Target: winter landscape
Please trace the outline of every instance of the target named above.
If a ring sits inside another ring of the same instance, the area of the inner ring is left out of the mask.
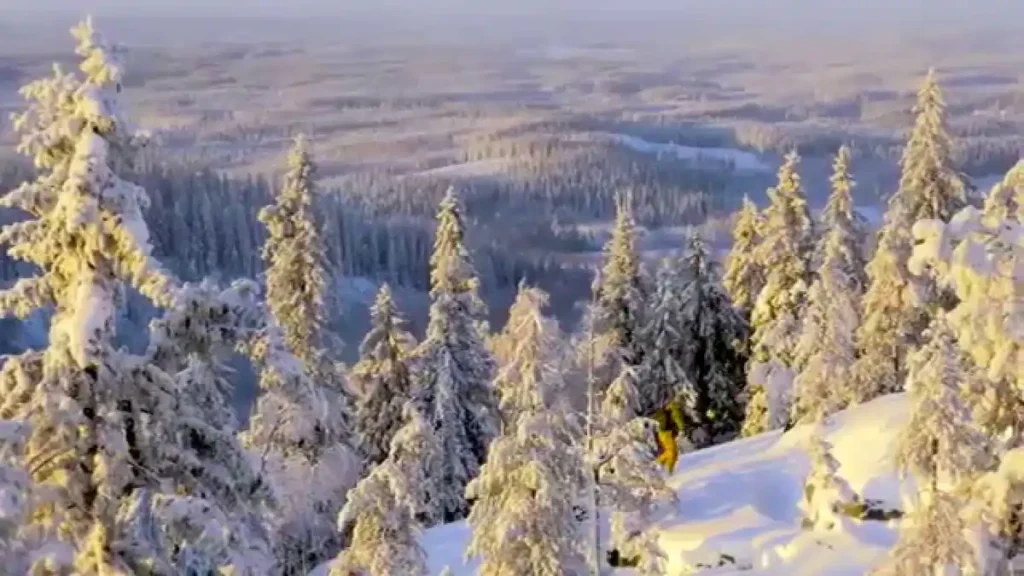
[[[1010,576],[1024,573],[1024,17],[1016,1],[768,1],[553,0],[549,2],[354,0],[340,7],[321,0],[41,0],[0,2],[0,573],[37,576],[625,576],[744,575]]]

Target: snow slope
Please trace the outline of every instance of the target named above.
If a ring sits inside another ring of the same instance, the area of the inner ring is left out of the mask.
[[[809,465],[803,445],[811,430],[801,426],[786,433],[774,432],[682,456],[671,484],[679,493],[676,509],[667,511],[661,522],[660,542],[669,556],[669,575],[694,574],[698,564],[717,565],[724,554],[735,560],[720,568],[698,572],[717,576],[737,574],[785,576],[860,575],[882,560],[896,538],[895,527],[879,521],[851,522],[845,531],[824,533],[802,530],[798,504]],[[861,497],[883,501],[887,508],[904,508],[900,485],[894,474],[892,462],[895,437],[907,418],[907,406],[903,395],[890,395],[836,415],[828,425],[827,437],[841,466],[839,473]],[[474,574],[475,566],[463,563],[462,553],[469,534],[465,523],[455,523],[426,531],[422,542],[429,555],[430,574],[438,574],[448,564],[457,576]]]

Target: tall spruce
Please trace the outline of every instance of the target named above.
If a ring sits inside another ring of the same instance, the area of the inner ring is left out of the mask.
[[[484,345],[485,307],[478,295],[478,282],[466,244],[462,210],[454,190],[450,188],[440,206],[433,254],[431,258],[431,305],[426,336],[416,352],[417,376],[416,393],[421,405],[433,422],[445,451],[441,465],[442,485],[446,487],[438,502],[441,519],[447,521],[463,518],[469,510],[464,497],[465,487],[477,474],[486,457],[488,445],[497,433],[498,411],[490,384],[494,362]]]
[[[801,159],[795,151],[788,154],[779,170],[777,186],[767,191],[772,204],[765,211],[764,233],[756,254],[757,261],[767,272],[765,284],[759,295],[751,316],[752,335],[752,360],[747,384],[748,400],[743,431],[746,436],[783,426],[788,421],[795,348],[800,319],[804,307],[814,242],[812,222],[797,167]]]
[[[29,218],[5,227],[0,234],[12,257],[34,264],[38,271],[0,294],[0,309],[23,317],[44,306],[53,309],[48,346],[7,359],[0,373],[0,415],[28,424],[22,463],[31,483],[22,535],[29,537],[31,572],[94,575],[141,573],[167,574],[227,571],[253,575],[273,563],[265,538],[250,512],[263,492],[231,434],[230,414],[217,405],[218,384],[210,373],[184,356],[165,365],[115,346],[116,311],[122,304],[127,284],[161,308],[174,305],[179,289],[151,254],[149,231],[142,215],[149,200],[145,190],[120,178],[115,169],[128,163],[138,144],[117,108],[123,72],[116,54],[87,20],[73,28],[82,76],[55,70],[52,77],[33,82],[22,90],[29,108],[15,118],[15,127],[22,135],[21,151],[33,159],[39,175],[3,197],[2,206],[21,209]]]
[[[665,258],[658,269],[656,286],[652,296],[651,308],[646,315],[646,323],[641,334],[646,350],[643,366],[640,370],[639,414],[651,418],[657,411],[663,409],[672,401],[680,399],[685,406],[693,406],[694,389],[685,369],[689,326],[684,318],[684,303],[682,297],[684,286],[683,264],[680,258]]]
[[[265,207],[259,212],[259,219],[267,228],[268,235],[262,254],[266,267],[267,300],[271,312],[284,333],[285,341],[290,350],[305,363],[310,371],[319,369],[321,342],[326,316],[324,299],[327,286],[324,249],[313,211],[315,167],[305,138],[301,136],[296,139],[288,157],[288,167],[279,193],[273,205]]]
[[[544,376],[556,367],[544,365],[547,340],[552,332],[545,330],[539,312],[547,296],[538,290],[521,286],[517,302],[517,319],[511,333],[520,335],[514,362],[506,365],[505,379],[500,376],[502,413],[506,418],[503,434],[495,440],[479,476],[467,485],[467,496],[476,502],[467,520],[473,532],[466,553],[481,560],[480,575],[531,574],[555,576],[582,573],[586,563],[583,527],[576,519],[573,509],[588,482],[583,452],[577,442],[578,436],[566,412],[556,405],[551,381]],[[508,538],[508,526],[515,526],[516,538]]]
[[[543,316],[542,309],[548,305],[549,297],[545,292],[521,282],[516,299],[510,309],[509,317],[503,330],[492,339],[497,365],[493,387],[499,403],[503,427],[515,427],[523,402],[515,396],[526,390],[537,391],[546,405],[552,405],[557,401],[562,402],[565,385],[562,372],[560,332],[556,320]]]
[[[733,304],[746,315],[750,314],[763,287],[766,270],[756,259],[757,248],[761,240],[763,222],[755,204],[745,195],[742,207],[732,231],[733,242],[726,263],[726,269],[723,280],[723,285]]]
[[[808,293],[808,302],[795,352],[795,365],[799,371],[794,383],[793,421],[818,422],[850,401],[855,392],[851,387],[856,351],[854,336],[860,320],[860,299],[865,285],[863,276],[862,243],[863,236],[850,194],[853,184],[848,171],[849,150],[842,146],[834,162],[833,189],[823,217],[826,230],[820,249],[821,258],[814,281]]]
[[[690,236],[688,249],[683,261],[683,282],[679,299],[682,305],[680,324],[683,330],[684,353],[682,366],[691,384],[693,390],[691,411],[695,429],[690,439],[698,446],[730,439],[739,433],[744,419],[743,392],[745,367],[747,360],[745,348],[749,330],[741,312],[733,306],[720,282],[716,263],[709,255],[702,237],[695,233]]]
[[[645,298],[642,284],[640,260],[636,244],[636,227],[631,208],[632,195],[624,194],[617,198],[617,215],[611,238],[604,248],[604,263],[597,288],[594,312],[595,335],[604,353],[597,363],[602,384],[606,386],[623,365],[637,367],[643,360],[643,347],[640,338],[642,327]]]
[[[931,70],[918,94],[915,123],[901,160],[901,176],[897,193],[890,199],[875,254],[866,267],[870,285],[864,297],[864,318],[856,336],[859,356],[855,371],[860,402],[901,389],[906,371],[906,356],[921,345],[921,337],[930,320],[931,310],[939,303],[948,304],[949,295],[940,293],[933,280],[928,277],[914,277],[906,267],[914,244],[910,229],[918,220],[935,219],[945,222],[966,203],[965,186],[953,168],[950,139],[944,118],[944,101],[935,72]]]
[[[359,362],[352,368],[349,378],[356,392],[356,405],[355,420],[358,445],[364,457],[372,464],[380,463],[387,455],[389,445],[394,434],[401,425],[401,408],[412,396],[411,376],[408,364],[409,356],[415,345],[414,338],[403,328],[404,320],[396,306],[389,286],[385,283],[379,290],[371,310],[371,327],[360,347],[361,356]]]

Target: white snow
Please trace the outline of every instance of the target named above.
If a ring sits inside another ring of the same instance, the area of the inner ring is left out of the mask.
[[[612,140],[641,153],[674,156],[683,160],[699,161],[704,160],[716,162],[728,162],[733,164],[738,171],[771,172],[775,170],[762,160],[757,154],[739,149],[719,147],[699,147],[680,145],[673,143],[661,143],[653,142],[634,136],[623,134],[609,134]]]
[[[675,510],[659,521],[659,540],[668,557],[668,574],[672,576],[685,574],[805,576],[861,575],[880,563],[896,540],[896,523],[851,520],[840,530],[821,532],[801,528],[802,514],[799,507],[809,462],[805,448],[813,427],[804,425],[785,433],[778,431],[681,456],[670,485],[679,495]],[[893,463],[894,440],[907,418],[907,403],[903,395],[889,395],[835,415],[825,426],[825,437],[832,445],[832,453],[839,463],[838,473],[861,498],[881,501],[886,509],[904,509],[902,496],[908,488],[897,480]],[[463,550],[469,538],[468,527],[462,521],[428,530],[420,540],[429,556],[429,573],[433,576],[449,565],[455,576],[468,576],[476,572],[476,563],[463,563]],[[736,562],[714,570],[696,571],[696,564],[716,565],[725,554]]]

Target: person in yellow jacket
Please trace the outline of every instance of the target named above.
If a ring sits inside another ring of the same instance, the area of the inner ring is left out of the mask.
[[[656,411],[652,418],[659,424],[659,430],[657,434],[658,450],[657,462],[664,466],[669,473],[673,473],[678,460],[678,448],[677,439],[679,435],[685,428],[683,409],[681,403],[677,400],[673,400],[664,407]]]

